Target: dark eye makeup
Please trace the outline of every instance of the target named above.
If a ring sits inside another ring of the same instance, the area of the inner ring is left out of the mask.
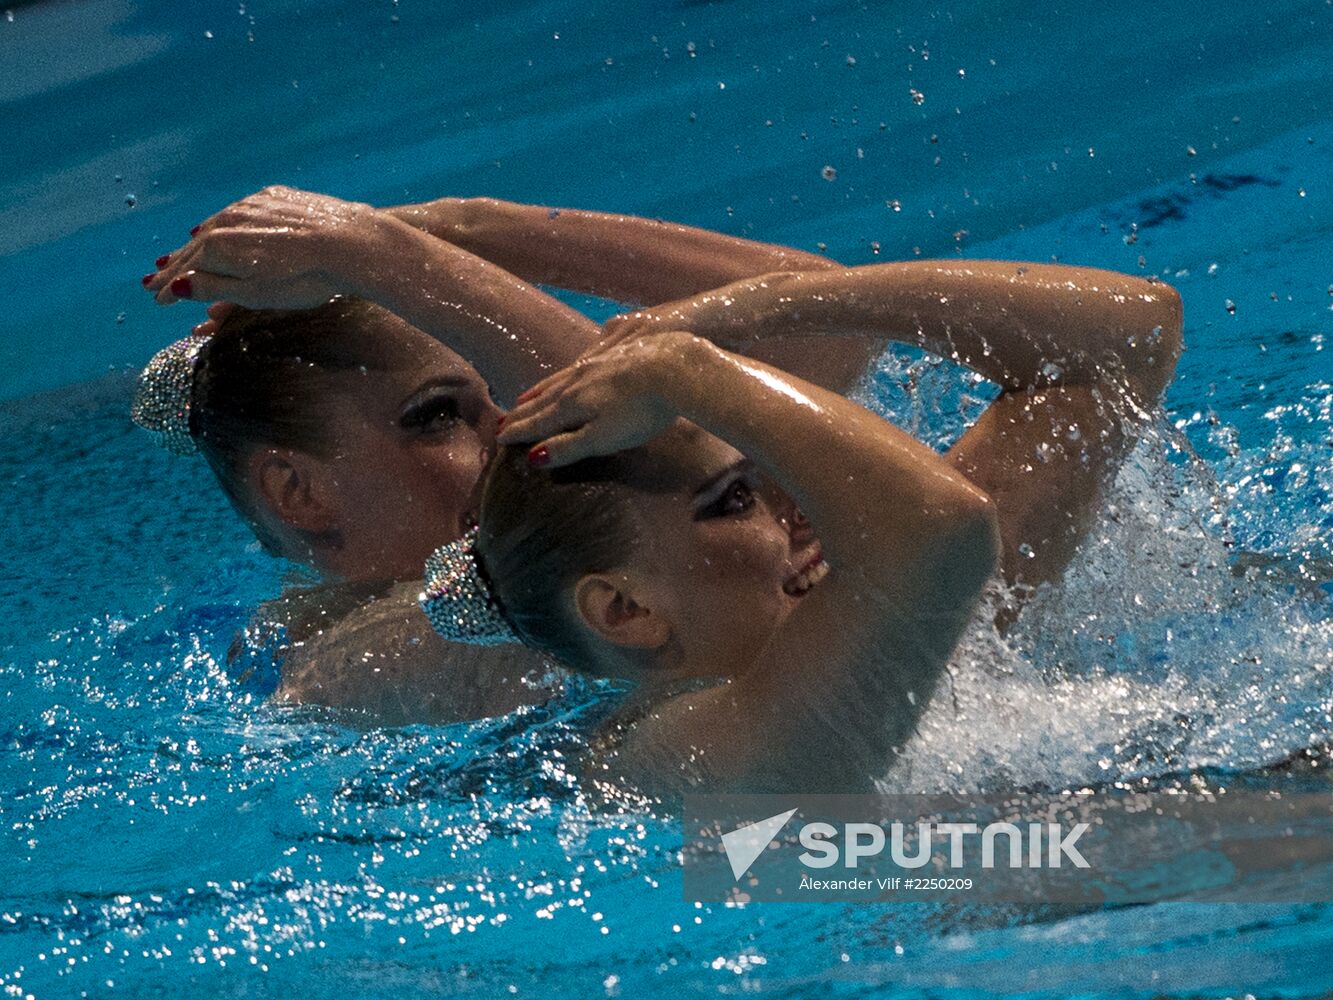
[[[400,425],[403,429],[425,432],[447,429],[463,417],[460,402],[452,393],[442,391],[414,400],[405,407],[400,416]]]
[[[696,509],[694,520],[740,515],[748,511],[755,505],[758,486],[757,477],[751,469],[741,469],[723,482],[712,496]]]

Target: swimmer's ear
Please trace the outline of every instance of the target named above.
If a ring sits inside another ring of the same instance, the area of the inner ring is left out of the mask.
[[[658,614],[634,599],[632,583],[622,576],[606,574],[590,574],[581,578],[575,586],[574,601],[580,617],[588,628],[608,642],[623,647],[648,650],[660,648],[670,639],[671,631],[669,623]]]
[[[314,535],[324,535],[336,528],[336,511],[328,481],[328,470],[320,460],[305,453],[288,449],[258,449],[249,459],[248,475],[251,488],[272,517],[286,527]]]

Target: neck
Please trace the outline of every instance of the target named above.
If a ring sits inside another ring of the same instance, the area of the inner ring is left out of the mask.
[[[636,686],[636,694],[643,697],[665,696],[686,683],[724,679],[732,673],[715,657],[690,656],[681,648],[677,639],[673,638],[661,647],[654,649],[638,649],[605,645],[592,657],[594,669],[602,676],[632,681]]]

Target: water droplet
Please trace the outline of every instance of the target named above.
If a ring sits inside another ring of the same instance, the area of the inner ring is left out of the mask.
[[[1232,315],[1235,315],[1236,311],[1236,304],[1230,299],[1225,300],[1225,307],[1227,312]]]
[[[923,104],[926,96],[921,92],[914,88],[909,88],[909,92],[912,100],[918,106]]]
[[[1197,155],[1196,149],[1192,146],[1188,146],[1186,151],[1188,156],[1192,157]]]
[[[1028,543],[1024,542],[1019,545],[1017,549],[1018,553],[1024,557],[1030,559],[1035,557],[1035,553],[1032,547]]]
[[[128,207],[136,207],[137,203],[137,199],[136,194],[130,193],[126,195],[125,202]]]
[[[214,36],[212,31],[206,30],[204,33],[204,37],[207,39],[212,39]]]
[[[890,208],[895,212],[901,212],[901,202],[897,199],[892,199],[886,202],[886,207]],[[1330,294],[1333,295],[1333,287],[1330,287]]]
[[[821,175],[826,181],[834,181],[837,176],[837,170],[831,165],[826,165],[822,168]]]
[[[856,66],[856,61],[855,57],[850,54],[846,56],[846,64],[849,66]]]

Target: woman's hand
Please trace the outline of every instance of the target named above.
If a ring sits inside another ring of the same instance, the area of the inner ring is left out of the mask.
[[[352,291],[352,268],[373,258],[377,213],[372,206],[275,185],[234,203],[196,227],[188,244],[158,261],[159,269],[143,281],[162,305],[182,299],[223,300],[251,308],[297,309],[318,306],[335,295]]]
[[[518,404],[503,420],[503,428],[497,440],[502,444],[535,443],[528,456],[534,465],[563,466],[591,456],[610,454],[644,444],[667,430],[679,413],[660,391],[663,386],[687,376],[699,340],[686,332],[676,331],[600,346],[582,357],[571,366],[542,380],[518,397]]]

